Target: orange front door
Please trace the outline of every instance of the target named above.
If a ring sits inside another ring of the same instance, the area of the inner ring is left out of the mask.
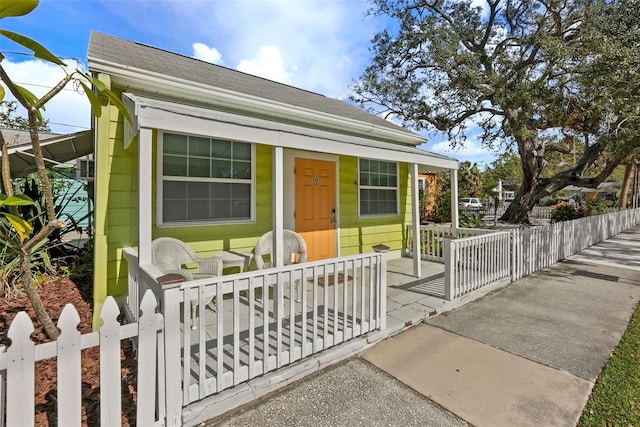
[[[295,209],[295,231],[301,235],[306,241],[309,261],[336,257],[336,201],[335,162],[300,158],[296,158],[295,174],[296,178]]]

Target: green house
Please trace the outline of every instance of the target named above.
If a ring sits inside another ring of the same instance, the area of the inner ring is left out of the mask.
[[[94,295],[97,313],[107,295],[124,295],[127,291],[127,264],[123,257],[123,247],[137,248],[140,264],[151,262],[151,240],[160,237],[176,237],[204,256],[229,250],[250,252],[262,234],[273,229],[277,248],[284,228],[298,232],[307,241],[309,261],[372,252],[375,245],[382,244],[389,248],[389,257],[400,256],[407,243],[407,229],[419,227],[418,196],[418,173],[450,171],[456,189],[458,160],[416,149],[426,140],[421,136],[341,101],[150,46],[95,32],[91,36],[88,56],[90,72],[121,96],[131,113],[132,123],[125,121],[114,106],[103,107],[103,114],[95,120],[95,268]],[[414,262],[414,274],[419,276],[420,262]]]

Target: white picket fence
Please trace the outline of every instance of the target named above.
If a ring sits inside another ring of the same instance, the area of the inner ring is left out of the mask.
[[[494,214],[499,217],[505,213],[507,209],[506,207],[499,207],[496,209],[490,206],[485,206],[481,209],[460,209],[460,214],[471,216],[476,215],[484,216],[489,215],[493,216]],[[534,206],[530,214],[532,218],[539,219],[551,219],[553,211],[553,206]]]
[[[564,221],[542,226],[522,228],[511,230],[512,242],[512,280],[516,280],[555,263],[576,253],[633,227],[640,222],[640,209],[630,209],[611,212],[600,215],[585,217],[569,221]]]
[[[80,426],[82,405],[82,379],[81,350],[93,347],[100,347],[100,426],[120,426],[122,412],[121,379],[121,340],[137,338],[137,393],[136,426],[164,426],[164,388],[156,386],[163,383],[163,370],[158,368],[158,349],[163,347],[162,335],[163,317],[155,312],[156,302],[152,292],[144,294],[140,307],[142,313],[137,323],[120,325],[117,319],[120,311],[113,297],[108,297],[101,312],[103,325],[98,332],[81,334],[77,329],[80,319],[76,310],[71,304],[67,304],[61,314],[57,325],[61,332],[56,341],[36,345],[29,337],[35,328],[26,312],[18,313],[7,332],[12,345],[0,347],[0,424],[9,427],[20,427],[33,426],[35,421],[35,362],[56,357],[57,363],[57,426]]]
[[[442,238],[443,260],[445,267],[445,297],[450,300],[500,280],[509,279],[513,281],[540,270],[634,226],[640,222],[640,208],[613,212],[540,226],[521,228],[464,238],[446,237]]]

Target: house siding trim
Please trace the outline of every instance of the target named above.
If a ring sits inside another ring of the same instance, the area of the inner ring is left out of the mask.
[[[151,99],[129,94],[124,95],[134,100],[136,105],[131,114],[138,112],[137,121],[139,126],[178,132],[207,135],[217,135],[222,138],[251,142],[256,141],[269,145],[280,146],[293,149],[317,151],[320,146],[323,152],[408,163],[417,163],[430,167],[435,170],[445,170],[458,169],[458,160],[427,152],[416,148],[368,138],[303,127],[251,117],[210,110],[204,108]]]

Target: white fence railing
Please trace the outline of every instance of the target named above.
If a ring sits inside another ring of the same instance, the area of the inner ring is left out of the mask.
[[[80,316],[70,303],[63,309],[57,325],[61,333],[56,341],[36,345],[30,338],[34,328],[30,318],[25,312],[18,313],[7,332],[12,344],[8,347],[0,347],[0,402],[0,425],[11,427],[33,426],[35,415],[35,361],[57,358],[57,426],[80,426],[83,401],[82,382],[81,350],[93,347],[100,347],[100,426],[121,426],[122,407],[121,384],[121,339],[137,338],[137,392],[136,424],[140,426],[164,425],[164,389],[157,384],[163,384],[164,373],[157,364],[158,348],[162,348],[162,334],[163,316],[155,313],[156,302],[151,292],[144,295],[140,309],[142,313],[138,322],[122,325],[118,323],[117,318],[120,312],[114,298],[108,297],[101,312],[103,324],[99,331],[81,335],[77,328]]]
[[[139,270],[130,268],[130,275],[140,287],[148,287],[157,295],[165,318],[164,336],[165,340],[166,406],[167,425],[179,424],[182,408],[193,402],[217,393],[371,331],[386,328],[386,255],[381,253],[364,254],[191,281],[160,286],[155,279],[160,274],[151,266],[143,265]],[[126,256],[130,265],[137,264],[136,252],[128,248]]]
[[[444,247],[445,271],[444,278],[446,299],[452,300],[489,284],[510,277],[511,273],[510,244],[510,232],[494,232],[492,233],[457,239],[451,238],[444,238]]]
[[[445,238],[452,236],[458,238],[464,238],[472,236],[481,235],[494,232],[494,230],[481,229],[477,228],[459,228],[455,230],[449,225],[420,225],[420,241],[421,259],[431,261],[444,263],[444,249],[443,242]],[[405,250],[405,254],[412,255],[413,242],[412,244],[413,235],[411,223],[406,226],[407,242]]]
[[[480,209],[465,209],[461,208],[460,213],[468,216],[473,215],[478,215],[482,216],[489,215],[495,215],[499,217],[503,215],[507,208],[505,207],[499,207],[496,209],[490,206],[486,206]],[[531,212],[531,217],[538,219],[551,219],[552,214],[553,210],[553,206],[534,206]]]
[[[544,268],[636,225],[640,222],[640,209],[619,211],[541,226],[522,228],[458,239],[444,237],[442,241],[445,269],[445,297],[450,300],[487,285],[506,278],[515,280]]]
[[[612,212],[600,215],[585,217],[569,221],[564,221],[542,226],[523,228],[511,230],[512,240],[512,280],[516,280],[546,267],[632,227],[640,223],[640,209],[631,209]]]

